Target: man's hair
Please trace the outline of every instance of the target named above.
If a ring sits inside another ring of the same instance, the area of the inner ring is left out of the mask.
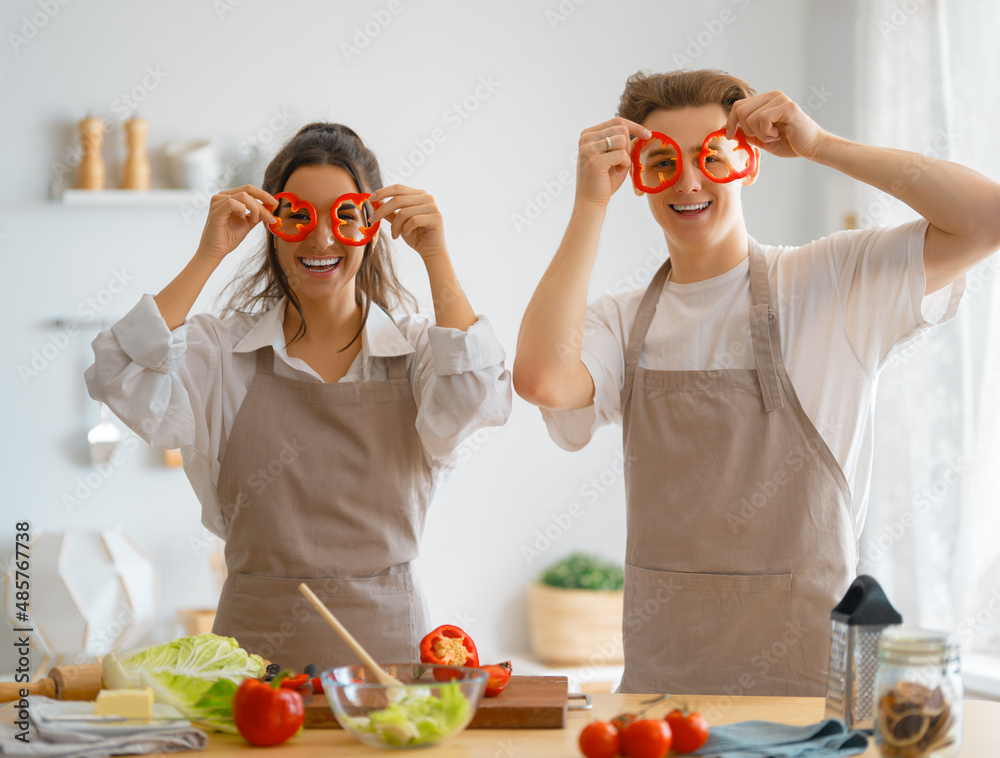
[[[667,110],[708,105],[720,105],[728,116],[734,102],[755,95],[755,91],[749,84],[720,70],[707,69],[691,71],[684,70],[658,74],[651,74],[640,71],[629,77],[619,103],[618,116],[640,123],[652,112],[659,109]]]

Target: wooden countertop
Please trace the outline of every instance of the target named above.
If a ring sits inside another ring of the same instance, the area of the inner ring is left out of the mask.
[[[579,733],[589,721],[599,719],[608,720],[618,713],[637,709],[637,704],[650,697],[645,695],[592,694],[594,706],[591,711],[570,711],[566,729],[526,730],[467,730],[441,745],[420,749],[420,756],[428,758],[453,758],[475,756],[485,758],[544,758],[548,756],[581,756],[576,744]],[[700,710],[713,725],[756,719],[801,725],[818,722],[824,718],[824,698],[687,696],[691,708]],[[1000,755],[1000,702],[968,701],[964,702],[964,730],[960,758],[984,758]],[[336,756],[372,756],[390,753],[363,745],[341,730],[310,729],[267,754],[299,756],[303,758]],[[212,733],[206,753],[212,756],[247,756],[249,751],[256,750],[238,736]],[[879,752],[871,740],[864,757],[878,758]]]

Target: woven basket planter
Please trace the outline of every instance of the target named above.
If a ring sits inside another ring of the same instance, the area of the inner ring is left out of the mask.
[[[534,582],[527,589],[529,635],[530,643],[535,656],[548,665],[617,665],[623,662],[622,636],[623,590],[613,591],[560,588]]]

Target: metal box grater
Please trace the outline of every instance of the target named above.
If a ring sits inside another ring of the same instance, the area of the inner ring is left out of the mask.
[[[888,600],[882,588],[872,576],[862,575],[856,578],[842,600],[831,612],[831,640],[826,701],[826,716],[842,720],[851,729],[872,730],[874,725],[875,703],[874,685],[878,664],[878,645],[881,631],[888,626],[901,624],[902,618]]]

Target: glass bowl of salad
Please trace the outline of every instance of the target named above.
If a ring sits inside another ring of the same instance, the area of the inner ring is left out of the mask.
[[[321,679],[330,707],[340,725],[364,744],[382,748],[403,748],[420,747],[440,742],[463,730],[473,718],[485,690],[488,674],[481,669],[420,663],[382,665],[384,669],[398,682],[398,686],[383,685],[372,671],[363,665],[348,666],[322,671]]]

